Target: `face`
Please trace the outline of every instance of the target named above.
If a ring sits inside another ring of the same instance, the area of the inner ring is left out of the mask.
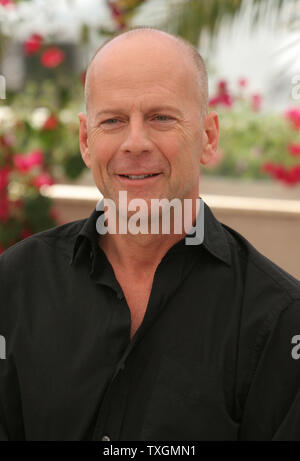
[[[82,156],[87,166],[91,168],[95,183],[104,197],[112,199],[118,204],[119,191],[127,191],[127,200],[138,198],[145,199],[150,205],[150,199],[194,198],[198,196],[200,169],[200,163],[207,163],[217,148],[218,132],[217,114],[213,113],[202,119],[201,114],[201,102],[196,82],[195,71],[189,57],[169,39],[143,36],[126,39],[119,37],[105,47],[96,57],[90,69],[89,80],[88,116],[79,113],[80,127],[80,144]]]

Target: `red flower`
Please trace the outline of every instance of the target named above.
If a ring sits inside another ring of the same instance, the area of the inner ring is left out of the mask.
[[[30,36],[30,38],[26,41],[25,41],[23,45],[25,53],[28,55],[31,55],[37,53],[40,49],[42,44],[43,38],[38,34],[34,34]]]
[[[52,220],[56,222],[59,222],[59,216],[60,218],[58,211],[56,209],[52,208],[51,207],[49,214]]]
[[[9,216],[10,201],[9,201],[7,196],[5,194],[4,196],[0,198],[0,221],[5,222],[8,220]]]
[[[26,155],[18,154],[15,155],[13,160],[16,167],[20,172],[25,172],[30,171],[33,167],[37,166],[41,166],[43,164],[44,156],[42,151],[40,150],[36,150]]]
[[[54,130],[56,129],[59,123],[58,120],[55,115],[51,115],[45,122],[42,129],[45,130],[50,130],[48,131]]]
[[[50,47],[42,54],[41,58],[41,62],[44,67],[51,68],[57,67],[60,64],[65,60],[65,54],[63,51],[56,47]]]
[[[286,170],[286,173],[284,178],[283,179],[284,183],[288,185],[293,185],[299,182],[300,182],[300,165],[296,165],[289,170]]]
[[[34,234],[26,227],[22,229],[21,232],[21,239],[24,239]]]
[[[273,173],[274,169],[274,165],[275,166],[273,162],[266,162],[262,164],[261,169],[262,172],[271,173],[269,174]]]
[[[51,176],[48,173],[44,172],[42,173],[33,179],[33,185],[35,185],[38,189],[43,186],[46,185],[51,185],[53,184],[53,180]]]
[[[295,156],[299,156],[300,154],[300,144],[293,143],[289,143],[287,147],[289,151],[291,154],[291,155]]]
[[[300,107],[298,108],[294,108],[290,109],[285,112],[285,117],[291,122],[294,129],[299,130],[300,130]]]
[[[283,165],[274,165],[272,174],[273,176],[274,177],[279,180],[285,180],[287,171]]]
[[[286,171],[284,166],[279,164],[276,164],[272,162],[265,162],[262,166],[261,168],[262,172],[270,174],[272,177],[277,179],[280,180],[285,178]]]
[[[299,182],[300,182],[300,165],[297,165],[288,169],[287,169],[282,165],[278,164],[274,164],[271,162],[266,162],[266,163],[262,165],[262,171],[269,173],[272,177],[282,182],[287,185],[293,185]]]
[[[255,111],[259,111],[261,107],[262,101],[262,96],[259,94],[253,94],[251,100],[252,109]]]
[[[8,167],[5,167],[0,170],[0,192],[1,192],[6,189],[6,188],[8,184],[8,177],[11,171],[12,170]]]
[[[21,209],[23,207],[24,203],[25,202],[21,199],[16,199],[18,200],[14,200],[12,203],[13,207],[16,209]]]
[[[9,134],[2,134],[4,135],[0,136],[0,146],[5,147],[3,148],[11,147],[13,144],[14,139],[12,138],[14,137]]]

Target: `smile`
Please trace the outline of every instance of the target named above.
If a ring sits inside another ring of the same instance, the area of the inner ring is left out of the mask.
[[[151,174],[147,174],[137,175],[132,175],[120,174],[119,176],[133,180],[140,180],[148,178],[155,176],[156,176],[161,173],[155,173]]]

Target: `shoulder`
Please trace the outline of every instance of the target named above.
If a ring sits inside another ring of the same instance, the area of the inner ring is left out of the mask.
[[[266,292],[264,293],[272,292],[283,299],[287,301],[300,300],[300,281],[256,249],[245,237],[235,230],[222,223],[225,234],[230,247],[233,265],[234,269],[242,271],[245,285],[245,289],[252,290],[253,293],[258,293],[259,290]]]
[[[23,266],[29,264],[33,259],[50,255],[57,250],[62,253],[66,252],[69,254],[71,248],[74,243],[77,236],[87,219],[83,219],[81,220],[73,221],[62,225],[56,226],[52,228],[35,234],[11,246],[0,255],[0,271],[4,269],[7,270],[10,268],[25,267]]]
[[[282,350],[286,353],[285,357],[286,361],[290,355],[291,342],[295,335],[300,335],[300,281],[262,254],[241,234],[227,226],[222,224],[230,248],[232,277],[236,280],[236,285],[240,301],[239,320],[239,331],[237,373],[239,384],[239,399],[242,409],[261,359],[269,354],[275,354],[271,367],[277,368],[276,357]]]

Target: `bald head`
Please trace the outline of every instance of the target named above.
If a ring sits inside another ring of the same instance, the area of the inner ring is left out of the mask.
[[[130,42],[131,46],[135,44],[138,46],[142,40],[145,45],[150,44],[152,48],[152,54],[154,49],[157,55],[163,55],[164,52],[170,55],[173,54],[178,62],[179,71],[184,64],[186,66],[195,84],[195,98],[197,99],[201,116],[206,116],[208,109],[208,81],[206,68],[203,59],[195,47],[185,40],[180,37],[172,35],[158,29],[147,27],[135,27],[128,31],[119,33],[106,41],[99,47],[90,62],[86,73],[85,90],[85,98],[86,112],[88,113],[90,103],[93,99],[92,88],[92,82],[95,77],[96,71],[101,72],[101,65],[104,61],[108,61],[114,56],[126,53],[126,44]],[[147,55],[145,51],[145,63],[147,60]],[[124,71],[126,73],[126,66]]]

